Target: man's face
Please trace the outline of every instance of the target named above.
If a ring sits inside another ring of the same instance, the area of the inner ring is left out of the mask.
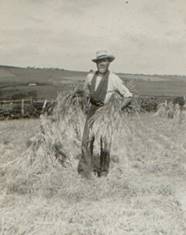
[[[98,61],[97,61],[96,65],[97,63],[97,69],[99,72],[99,73],[103,74],[107,72],[110,64],[110,61],[107,59],[102,59]]]

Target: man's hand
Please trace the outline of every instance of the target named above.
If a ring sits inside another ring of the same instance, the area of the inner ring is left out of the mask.
[[[131,102],[132,98],[133,97],[128,97],[127,99],[126,96],[123,100],[121,110],[123,110],[129,106]]]

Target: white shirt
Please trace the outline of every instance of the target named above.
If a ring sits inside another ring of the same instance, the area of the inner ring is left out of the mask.
[[[132,97],[132,94],[124,84],[122,80],[115,74],[111,72],[110,73],[108,79],[108,88],[107,93],[105,98],[104,103],[108,103],[113,93],[118,92],[124,97]],[[95,72],[92,72],[88,74],[86,79],[85,82],[84,86],[84,90],[88,93],[90,92],[88,88],[91,84],[91,82],[94,76]],[[102,78],[103,77],[98,75],[96,78],[96,83],[95,90],[96,90]]]

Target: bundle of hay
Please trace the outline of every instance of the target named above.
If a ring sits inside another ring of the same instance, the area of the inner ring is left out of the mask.
[[[59,162],[64,166],[70,164],[76,156],[80,148],[82,135],[83,127],[85,120],[85,116],[80,106],[78,99],[71,94],[64,96],[61,93],[57,98],[57,104],[52,115],[50,116],[41,116],[40,120],[42,125],[40,127],[41,131],[31,146],[32,150],[34,145],[41,147],[42,145],[45,149],[45,153],[49,156],[55,159]],[[37,151],[35,155],[37,158]]]
[[[53,114],[49,116],[43,114],[40,118],[40,131],[29,141],[27,150],[21,155],[13,165],[9,167],[8,171],[10,175],[9,179],[13,180],[12,182],[8,182],[8,185],[20,192],[30,190],[36,191],[39,189],[54,188],[53,179],[57,179],[54,183],[58,182],[61,186],[61,174],[63,174],[63,178],[69,177],[69,175],[77,174],[77,170],[78,158],[81,152],[81,144],[83,131],[86,117],[82,109],[79,98],[72,93],[71,95],[58,94],[56,105],[53,111]],[[96,136],[95,151],[99,153],[100,149],[100,143],[99,141],[101,137],[107,138],[110,142],[113,138],[116,144],[115,148],[119,151],[118,145],[121,141],[118,140],[122,137],[118,136],[122,131],[122,135],[126,134],[130,131],[125,118],[127,114],[121,110],[123,100],[114,96],[110,103],[99,109],[92,118],[93,124],[91,134]]]
[[[79,102],[73,94],[67,95],[59,94],[57,98],[56,106],[51,116],[43,115],[40,118],[40,130],[28,143],[28,147],[27,149],[8,170],[13,177],[15,182],[19,182],[20,178],[27,184],[30,182],[28,188],[36,187],[39,181],[42,181],[46,175],[50,175],[53,172],[60,171],[68,167],[72,168],[76,167],[77,163],[77,157],[80,152],[81,141],[84,123],[85,121],[85,116],[79,104]]]
[[[160,103],[158,106],[156,113],[155,112],[154,116],[158,116],[163,117],[172,118],[170,119],[174,118],[174,117],[178,110],[177,109],[173,103],[171,102],[169,102],[165,101],[164,103]]]
[[[128,112],[127,107],[126,110],[122,109],[123,102],[123,98],[116,94],[112,98],[109,103],[98,109],[95,114],[91,117],[90,122],[91,128],[92,126],[90,133],[90,137],[93,136],[95,137],[95,152],[98,154],[100,150],[100,139],[106,139],[108,143],[114,142],[113,141],[115,137],[116,139],[116,135],[120,135],[123,130],[127,130],[128,128],[127,124],[126,119],[129,113]]]

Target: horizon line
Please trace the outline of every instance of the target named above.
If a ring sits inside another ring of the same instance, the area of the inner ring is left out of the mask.
[[[53,67],[37,66],[29,66],[31,65],[25,66],[21,66],[9,64],[5,65],[4,64],[0,64],[0,69],[1,67],[12,68],[16,68],[25,69],[29,68],[34,69],[51,69],[55,70],[55,69],[67,71],[77,72],[81,72],[86,73],[92,70],[92,69],[87,70],[89,71],[78,70],[74,70],[66,68],[58,67]],[[135,75],[154,76],[173,76],[186,77],[186,74],[169,74],[153,73],[139,73],[133,72],[135,73],[129,72],[114,72],[117,74]]]

